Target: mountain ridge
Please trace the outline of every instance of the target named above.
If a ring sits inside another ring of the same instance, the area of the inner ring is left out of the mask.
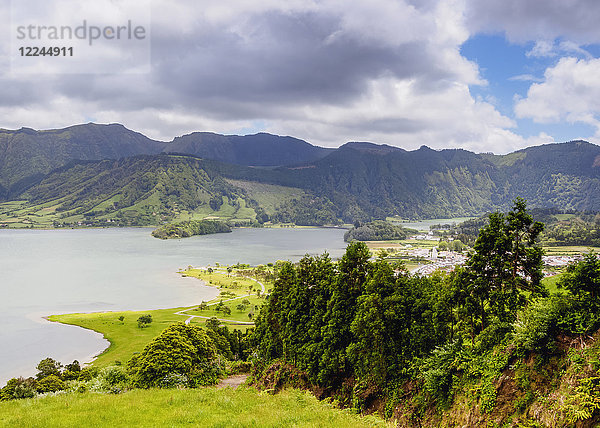
[[[220,206],[229,207],[227,213],[242,211],[246,220],[292,222],[307,224],[365,221],[395,216],[406,218],[435,218],[476,215],[508,207],[515,196],[525,197],[534,207],[556,207],[567,210],[600,211],[600,146],[580,140],[529,147],[505,155],[479,154],[462,149],[435,150],[426,146],[410,151],[397,147],[366,142],[349,142],[336,149],[320,148],[300,139],[261,133],[245,136],[198,132],[175,138],[170,142],[157,142],[117,124],[105,125],[87,124],[57,130],[39,131],[25,129],[10,131],[0,129],[0,199],[9,200],[24,199],[36,204],[46,204],[55,201],[72,201],[61,208],[89,214],[98,211],[93,205],[100,199],[118,198],[131,202],[130,207],[145,206],[137,189],[124,196],[113,178],[120,177],[123,183],[164,183],[154,189],[154,198],[170,204],[152,204],[163,216],[150,216],[144,208],[144,223],[176,218],[179,211],[169,208],[177,194],[173,187],[188,186],[186,210],[198,210],[205,215],[224,212]],[[188,185],[193,182],[207,190],[202,198]],[[258,200],[268,201],[268,208],[250,196],[252,189],[259,189]],[[216,187],[200,178],[207,174],[219,182]],[[136,166],[129,171],[119,166],[128,162]],[[241,183],[239,187],[227,185],[227,179]],[[168,185],[158,174],[168,172]],[[119,209],[131,210],[122,202]],[[265,193],[274,192],[270,197],[262,197]],[[49,154],[49,146],[58,149]],[[106,206],[101,204],[101,211],[106,212]],[[145,163],[157,168],[146,168]]]

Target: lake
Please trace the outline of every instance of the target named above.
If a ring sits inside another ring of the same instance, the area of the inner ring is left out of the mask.
[[[219,292],[214,288],[205,286],[197,279],[180,277],[176,272],[181,268],[219,263],[224,264],[247,263],[254,265],[283,260],[297,261],[306,253],[314,255],[327,251],[334,258],[342,255],[346,246],[342,239],[345,230],[292,228],[272,229],[236,229],[231,233],[192,237],[180,240],[161,240],[151,237],[149,228],[115,228],[111,229],[38,230],[0,230],[0,344],[0,388],[10,377],[34,374],[37,363],[45,357],[51,357],[64,363],[88,361],[109,345],[101,335],[81,328],[47,322],[42,317],[50,314],[101,311],[156,309],[198,304],[202,301],[214,298]]]

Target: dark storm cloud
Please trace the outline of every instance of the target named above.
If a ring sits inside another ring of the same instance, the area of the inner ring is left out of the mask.
[[[318,102],[336,104],[350,101],[363,93],[369,81],[385,76],[416,79],[421,81],[440,80],[451,77],[450,72],[435,67],[431,52],[425,41],[417,40],[397,45],[383,41],[369,44],[358,35],[344,30],[337,16],[304,12],[291,15],[278,12],[269,12],[253,17],[251,22],[244,24],[242,31],[228,28],[210,28],[203,22],[197,32],[177,37],[157,29],[153,33],[153,62],[157,83],[167,86],[179,100],[197,104],[199,100],[234,99],[238,102],[253,102],[256,110],[262,110],[261,103],[298,104]],[[365,26],[378,24],[365,21]]]
[[[553,39],[561,37],[576,41],[581,44],[592,43],[597,43],[600,38],[600,26],[598,26],[598,17],[600,17],[600,1],[594,0],[469,0],[467,6],[466,15],[468,24],[473,32],[505,32],[511,40],[520,42],[539,39]]]

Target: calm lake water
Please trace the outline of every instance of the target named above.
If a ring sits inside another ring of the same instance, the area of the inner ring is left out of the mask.
[[[306,253],[315,255],[328,251],[332,257],[339,257],[344,252],[343,229],[237,229],[230,233],[163,241],[152,237],[148,228],[73,230],[0,230],[0,384],[1,388],[9,378],[19,375],[33,375],[38,362],[45,357],[51,357],[64,363],[77,359],[82,362],[88,360],[108,345],[100,334],[76,327],[47,322],[42,317],[50,314],[97,311],[156,309],[196,304],[214,298],[218,293],[215,288],[203,286],[201,282],[192,278],[182,278],[175,272],[180,268],[220,263],[226,264],[247,263],[254,265],[282,260],[298,260]]]

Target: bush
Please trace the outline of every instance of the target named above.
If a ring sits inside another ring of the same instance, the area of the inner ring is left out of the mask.
[[[462,342],[457,340],[434,349],[429,357],[424,360],[421,367],[421,375],[424,382],[424,388],[430,397],[438,400],[443,403],[447,403],[451,396],[454,374],[457,368],[457,361],[460,360],[459,355],[462,349]]]
[[[49,392],[54,392],[66,389],[63,381],[56,375],[52,374],[38,381],[37,386],[37,390],[42,393]]]
[[[163,382],[167,375],[179,375],[186,376],[191,386],[206,383],[208,378],[213,383],[217,381],[212,377],[213,370],[212,363],[217,355],[216,348],[211,338],[200,327],[178,323],[172,325],[163,331],[160,335],[147,345],[141,353],[134,356],[127,364],[135,386],[146,388],[163,386]]]
[[[32,377],[25,379],[21,377],[19,378],[14,378],[10,379],[4,387],[0,391],[0,401],[4,401],[23,398],[30,398],[35,396],[37,391],[37,381]]]
[[[54,375],[60,378],[62,365],[61,363],[51,358],[45,358],[38,363],[37,368],[38,372],[35,377],[40,380],[51,375]]]
[[[588,334],[600,327],[600,313],[592,309],[588,296],[583,295],[562,294],[558,293],[549,297],[536,300],[518,314],[517,321],[513,324],[514,330],[512,342],[520,350],[544,352],[548,348],[552,349],[555,338],[559,332],[574,335]]]
[[[147,327],[151,322],[152,324],[152,317],[150,314],[146,314],[139,317],[137,321],[138,325],[139,328],[143,328]]]
[[[79,381],[90,381],[90,380],[98,375],[98,369],[95,367],[84,367],[80,372],[78,378]]]
[[[108,386],[126,386],[129,382],[129,377],[127,372],[125,368],[121,366],[109,366],[100,370],[99,377],[105,381]]]

